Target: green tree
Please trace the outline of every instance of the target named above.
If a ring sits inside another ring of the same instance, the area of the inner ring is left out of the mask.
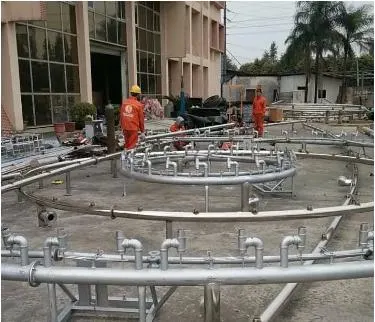
[[[362,49],[371,50],[371,44],[373,44],[373,38],[372,36],[374,31],[373,26],[373,16],[369,14],[370,6],[364,5],[359,8],[355,9],[351,7],[342,6],[337,20],[340,28],[339,35],[340,40],[341,40],[344,52],[343,71],[343,81],[340,99],[342,104],[345,100],[344,96],[346,87],[346,74],[348,57],[352,58],[355,57],[353,45],[356,44]]]
[[[314,34],[310,24],[307,24],[296,20],[295,26],[291,33],[286,40],[285,43],[289,45],[284,56],[295,63],[299,64],[302,68],[305,74],[305,95],[304,100],[306,104],[308,95],[308,88],[309,80],[311,75],[312,57],[312,53]]]
[[[226,62],[226,69],[228,70],[232,70],[237,71],[238,69],[238,68],[228,56],[226,54],[225,58]]]
[[[277,47],[275,42],[274,40],[271,44],[269,52],[269,57],[272,63],[277,63]]]
[[[317,103],[318,80],[320,73],[320,67],[323,53],[328,51],[335,52],[336,48],[334,45],[338,40],[336,28],[337,24],[337,18],[343,6],[343,2],[319,1],[299,1],[297,4],[297,12],[295,18],[295,25],[309,25],[309,35],[311,35],[311,48],[315,55],[315,83],[314,102]],[[305,29],[301,29],[296,32],[295,37],[303,36]]]

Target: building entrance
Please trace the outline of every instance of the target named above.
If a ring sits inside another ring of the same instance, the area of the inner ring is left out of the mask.
[[[122,90],[121,67],[121,56],[99,53],[95,52],[91,52],[91,66],[92,86],[93,102],[98,111],[98,115],[104,115],[105,111],[105,107],[109,101],[114,105],[121,104],[122,98]]]

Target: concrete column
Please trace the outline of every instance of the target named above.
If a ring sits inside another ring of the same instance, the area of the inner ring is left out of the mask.
[[[165,5],[167,5],[163,2],[160,2],[160,20],[161,42],[161,80],[162,94],[165,95],[169,95],[169,75],[168,64],[166,40],[167,32],[166,34],[167,24],[166,12]],[[163,105],[167,103],[167,102],[168,101],[163,99]]]
[[[130,91],[131,86],[137,83],[137,66],[136,43],[136,38],[135,15],[135,1],[125,1],[126,23],[126,31],[127,43],[128,79],[128,85]]]
[[[1,104],[5,111],[14,129],[18,131],[23,131],[23,120],[21,100],[20,89],[20,83],[18,62],[18,58],[16,38],[16,32],[15,23],[6,23],[1,25],[1,77],[2,75],[1,84],[2,95],[1,100]]]
[[[77,37],[78,60],[79,66],[80,89],[81,101],[86,102],[92,103],[92,89],[91,66],[89,34],[88,11],[88,5],[87,1],[80,2],[76,0],[76,15]]]

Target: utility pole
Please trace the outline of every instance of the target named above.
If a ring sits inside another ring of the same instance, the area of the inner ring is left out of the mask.
[[[226,74],[227,67],[226,44],[226,25],[227,21],[226,16],[227,11],[226,0],[224,3],[224,50],[222,68],[221,87],[221,98],[223,95],[223,89],[224,81]]]

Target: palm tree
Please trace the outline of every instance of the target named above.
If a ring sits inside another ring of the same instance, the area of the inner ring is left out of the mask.
[[[311,73],[311,66],[312,44],[313,36],[312,31],[309,24],[297,23],[291,33],[286,40],[284,44],[289,44],[285,54],[285,58],[295,60],[298,62],[303,61],[303,63],[305,74],[305,95],[304,100],[307,104],[308,94],[308,86]]]
[[[338,17],[337,21],[339,25],[339,35],[344,51],[343,76],[343,82],[340,100],[343,104],[346,87],[346,73],[348,56],[352,58],[355,56],[353,46],[354,44],[358,45],[361,49],[371,50],[371,45],[374,41],[372,36],[374,31],[373,26],[373,16],[369,14],[370,6],[364,5],[359,8],[356,8],[343,6]]]
[[[298,10],[295,17],[295,26],[304,25],[308,25],[309,32],[307,36],[311,36],[311,48],[315,55],[315,82],[314,103],[317,103],[318,79],[320,72],[320,66],[322,57],[324,52],[330,51],[334,52],[335,50],[334,44],[337,42],[337,32],[335,28],[337,24],[337,18],[343,4],[343,2],[323,1],[300,1],[296,3]],[[295,37],[304,37],[304,33],[306,32],[307,26],[301,30],[297,30]]]

